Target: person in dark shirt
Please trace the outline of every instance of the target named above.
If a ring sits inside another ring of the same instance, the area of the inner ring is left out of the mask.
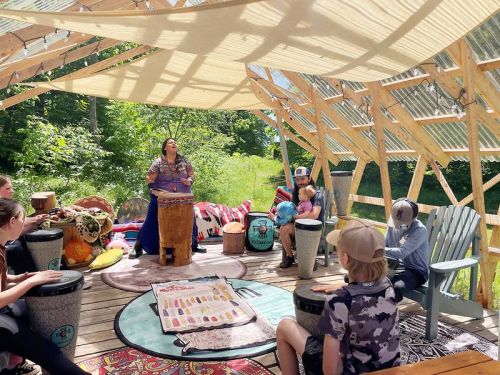
[[[295,236],[295,230],[294,223],[288,223],[281,226],[279,231],[280,237],[284,252],[284,256],[279,268],[287,268],[293,265],[295,261],[292,250],[293,243]],[[299,203],[299,189],[310,185],[314,187],[314,182],[311,177],[309,169],[301,166],[296,169],[294,175],[295,182],[292,197],[292,202],[297,206]],[[305,218],[318,220],[324,222],[324,197],[321,191],[317,190],[315,194],[311,199],[312,209],[310,212],[301,214],[298,218],[305,219]]]

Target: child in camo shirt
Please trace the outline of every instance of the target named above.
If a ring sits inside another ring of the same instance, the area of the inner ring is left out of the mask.
[[[306,374],[358,374],[388,368],[399,365],[400,351],[398,313],[394,290],[387,276],[387,264],[384,254],[385,243],[383,235],[374,227],[360,220],[352,220],[341,230],[335,230],[328,234],[326,240],[337,247],[340,264],[348,271],[349,283],[334,291],[333,295],[326,300],[324,309],[318,324],[318,330],[324,334],[324,339],[315,338],[295,321],[290,319],[285,319],[280,322],[277,329],[277,340],[281,369],[284,375],[299,374],[296,353],[301,356]],[[330,286],[317,286],[314,291],[325,291],[332,290]]]

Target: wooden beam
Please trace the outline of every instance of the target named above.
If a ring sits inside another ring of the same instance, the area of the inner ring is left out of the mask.
[[[407,196],[411,200],[417,202],[418,198],[420,192],[428,162],[424,157],[420,155],[417,162],[412,179]]]
[[[61,81],[73,79],[82,78],[105,69],[125,60],[132,58],[149,51],[152,47],[144,46],[137,47],[110,58],[91,65],[87,67],[66,75],[53,81]],[[51,91],[50,89],[35,87],[35,88],[25,91],[24,92],[8,98],[3,101],[0,106],[0,109],[3,110],[28,99],[46,92]]]
[[[311,133],[311,131],[304,126],[301,122],[295,119],[291,113],[283,113],[283,117],[285,121],[317,150],[319,150],[319,143],[316,135]],[[273,107],[276,105],[271,99],[271,95],[275,95],[275,89],[272,85],[267,85],[264,88],[263,82],[269,82],[261,79],[256,81],[252,79],[250,79],[251,86],[255,95],[264,103]],[[327,152],[328,159],[336,165],[340,162],[339,158],[329,150]],[[250,71],[247,66],[247,75]]]
[[[350,197],[357,192],[359,188],[365,168],[367,164],[363,159],[358,159],[356,166],[353,172],[352,180],[351,184]],[[347,207],[347,215],[350,215],[352,208],[353,204],[353,200],[350,198],[349,199]]]
[[[472,104],[466,107],[466,114],[465,119],[468,129],[468,139],[470,154],[470,165],[473,194],[474,208],[482,218],[479,224],[480,235],[481,258],[482,283],[481,288],[483,292],[483,303],[486,307],[491,308],[492,300],[492,280],[488,263],[488,248],[486,222],[485,217],[486,213],[485,208],[482,178],[482,170],[479,149],[479,135],[477,121],[477,104]],[[468,47],[464,38],[460,39],[460,60],[464,75],[464,87],[467,93],[475,93],[475,84],[477,76],[475,64],[470,50]]]
[[[35,25],[31,25],[31,26],[14,31],[15,35],[11,33],[7,33],[0,37],[0,58],[6,57],[22,49],[24,45],[21,40],[27,41],[43,37],[55,31],[55,29],[51,27]],[[64,9],[64,11],[79,11],[80,6],[83,5],[90,7],[94,11],[101,10],[132,9],[133,3],[127,0],[102,0],[98,1],[94,0],[81,0]]]
[[[292,188],[293,186],[291,175],[290,167],[288,161],[288,155],[285,136],[284,127],[282,123],[282,109],[276,108],[274,112],[276,117],[276,128],[278,131],[280,139],[281,152],[283,168],[285,176],[286,184],[287,187]]]
[[[500,173],[491,178],[490,180],[483,184],[483,191],[486,191],[497,184],[500,180]],[[472,201],[474,197],[473,193],[471,193],[460,201],[460,202],[457,204],[462,206],[466,205]]]
[[[434,139],[417,124],[409,112],[400,105],[390,94],[388,90],[381,86],[377,92],[380,97],[380,102],[385,108],[390,106],[390,110],[401,123],[408,132],[414,136],[412,137],[420,143],[435,159],[439,161],[442,166],[446,167],[451,159],[446,155]]]
[[[16,71],[17,75],[4,77],[0,78],[0,88],[4,88],[10,84],[14,84],[23,81],[40,73],[40,68],[42,65],[45,72],[59,67],[64,64],[67,64],[88,56],[95,52],[99,52],[122,43],[123,42],[111,39],[104,39],[106,40],[99,41],[64,54],[25,69]]]
[[[319,176],[319,174],[321,170],[321,164],[322,166],[321,157],[319,156],[315,158],[311,171],[311,178],[316,182]]]
[[[380,104],[378,91],[382,88],[377,82],[367,84],[372,98],[372,112],[377,142],[377,148],[381,181],[382,188],[385,205],[384,205],[386,217],[386,221],[388,221],[391,215],[392,201],[392,197],[389,172],[388,167],[386,154],[384,130],[384,124],[380,110]]]
[[[311,154],[315,156],[319,156],[319,151],[309,144],[298,137],[293,133],[284,128],[283,130],[286,137],[293,141],[299,146],[303,148]],[[276,123],[270,118],[259,110],[249,110],[257,116],[268,125],[276,129]]]
[[[442,172],[439,167],[433,159],[429,163],[434,172],[435,175],[450,201],[453,205],[458,205],[458,201],[453,192],[451,188],[447,182]]]
[[[332,182],[330,178],[330,170],[328,162],[327,153],[328,148],[326,144],[326,135],[325,128],[327,125],[323,123],[322,116],[322,112],[319,108],[318,101],[320,98],[318,92],[313,92],[313,104],[315,108],[316,116],[316,126],[318,134],[319,144],[320,148],[319,149],[320,153],[322,170],[323,174],[325,187],[329,192],[333,192],[333,187]]]
[[[319,110],[323,111],[324,115],[328,116],[337,127],[340,128],[343,133],[352,140],[351,142],[357,145],[358,150],[362,153],[357,155],[366,159],[372,159],[376,161],[378,157],[375,149],[366,139],[355,131],[350,124],[327,103],[325,102],[323,98],[319,97],[317,102]],[[291,82],[302,91],[305,96],[312,102],[312,97],[313,93],[312,88],[308,83],[295,72],[282,71]],[[357,154],[357,149],[350,149]]]
[[[478,90],[491,108],[498,114],[500,114],[500,94],[488,79],[481,71],[473,59],[472,57],[467,63],[470,65],[468,69],[474,74],[475,85],[474,88]],[[464,74],[464,84],[465,82],[465,69],[464,62],[462,59],[463,55],[459,55],[456,48],[449,48],[448,51],[456,61],[461,62],[462,69]],[[468,102],[475,100],[474,91],[469,92],[466,88]],[[462,50],[462,44],[466,43],[464,37],[460,41],[460,50]]]

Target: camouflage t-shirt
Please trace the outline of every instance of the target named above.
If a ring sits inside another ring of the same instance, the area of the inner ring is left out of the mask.
[[[399,365],[400,351],[398,312],[393,286],[387,277],[378,282],[372,283],[351,283],[340,289],[327,300],[318,325],[320,332],[330,335],[340,342],[340,352],[343,359],[343,374],[358,374],[391,367]]]

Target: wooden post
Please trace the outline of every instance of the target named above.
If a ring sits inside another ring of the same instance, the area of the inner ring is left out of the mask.
[[[470,166],[473,194],[474,209],[478,212],[481,217],[479,227],[481,239],[480,241],[481,259],[480,263],[482,275],[481,281],[482,297],[482,302],[485,307],[491,308],[492,300],[492,279],[490,273],[488,258],[488,245],[487,238],[486,217],[482,176],[482,171],[480,157],[480,149],[477,118],[477,103],[472,103],[466,107],[466,115],[465,119],[468,129],[468,143],[470,155]],[[473,57],[463,37],[460,41],[461,60],[464,77],[464,87],[467,94],[467,101],[472,102],[475,98],[475,74]]]
[[[417,161],[417,162],[412,179],[407,196],[409,200],[417,201],[418,199],[427,165],[427,161],[421,154]]]
[[[435,161],[432,161],[428,164],[430,164],[438,181],[440,184],[453,205],[458,205],[458,201],[453,192],[451,188],[447,182],[442,172],[439,167]]]
[[[322,112],[318,104],[318,98],[319,94],[315,91],[313,91],[312,96],[314,106],[316,114],[316,126],[319,143],[319,148],[321,159],[321,163],[324,181],[325,187],[331,193],[333,190],[332,182],[330,178],[330,170],[327,155],[326,135],[325,128],[327,125],[323,123],[322,118]]]
[[[360,184],[367,162],[359,157],[356,166],[353,172],[353,175],[351,185],[351,189],[350,194],[356,194]],[[353,201],[350,197],[349,200],[347,208],[347,215],[350,215],[351,210],[353,205]]]
[[[320,170],[322,165],[321,158],[320,156],[319,156],[315,158],[311,171],[311,178],[316,182],[318,178]]]
[[[292,188],[293,184],[291,176],[290,166],[289,165],[287,148],[282,119],[282,109],[275,109],[276,122],[277,126],[276,128],[278,132],[280,142],[283,167],[287,187]]]
[[[368,84],[370,90],[372,101],[372,112],[375,131],[377,142],[377,150],[379,163],[378,163],[380,172],[386,217],[386,221],[388,221],[391,213],[392,203],[392,199],[390,181],[385,145],[384,128],[384,123],[381,117],[382,115],[379,109],[380,105],[377,83],[372,82]]]

